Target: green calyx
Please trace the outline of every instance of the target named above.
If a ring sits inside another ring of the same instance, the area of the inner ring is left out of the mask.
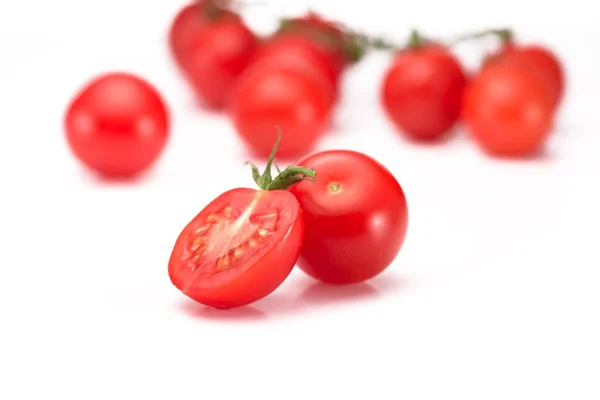
[[[316,174],[315,170],[299,166],[288,166],[285,170],[281,171],[274,160],[277,148],[281,140],[281,129],[277,127],[278,133],[278,137],[272,150],[266,165],[265,171],[261,174],[256,165],[248,161],[244,164],[251,165],[253,179],[262,191],[282,190],[286,190],[295,184],[305,180],[314,181]],[[271,170],[273,163],[278,173],[278,175],[274,178],[272,177]]]

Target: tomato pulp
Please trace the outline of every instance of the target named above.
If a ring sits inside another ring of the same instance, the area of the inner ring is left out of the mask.
[[[360,282],[376,276],[389,266],[396,257],[404,242],[408,224],[408,210],[405,195],[399,183],[389,171],[375,160],[361,153],[344,150],[318,152],[302,160],[298,163],[316,171],[316,182],[302,182],[290,188],[291,193],[297,198],[303,210],[305,229],[304,242],[298,263],[299,267],[309,275],[324,282],[340,284]]]
[[[80,91],[68,107],[65,118],[65,125],[67,141],[72,151],[85,165],[104,176],[119,178],[130,177],[149,167],[163,151],[167,141],[169,124],[168,113],[163,100],[156,89],[143,79],[129,74],[121,73],[112,73],[101,76],[92,81]]]
[[[238,188],[225,192],[210,203],[183,229],[176,241],[169,262],[168,271],[172,284],[195,301],[216,308],[225,309],[247,305],[268,295],[284,281],[294,267],[300,253],[303,237],[303,224],[302,211],[296,198],[285,189],[303,179],[314,178],[314,171],[291,165],[274,179],[270,176],[271,165],[281,134],[272,152],[263,176],[253,164],[253,178],[261,190]]]
[[[448,49],[437,45],[424,45],[419,47],[408,49],[400,52],[386,73],[381,90],[381,97],[384,108],[391,121],[405,134],[411,139],[419,141],[429,141],[439,139],[447,133],[459,119],[461,102],[467,81],[466,76],[458,60]]]
[[[492,154],[515,157],[529,155],[540,149],[549,134],[553,121],[553,101],[548,95],[543,80],[529,68],[520,62],[512,62],[507,60],[484,68],[472,81],[466,93],[463,110],[465,123],[469,132],[482,149]]]

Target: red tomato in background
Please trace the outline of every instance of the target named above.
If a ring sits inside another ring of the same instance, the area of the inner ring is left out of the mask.
[[[267,191],[239,188],[224,193],[211,202],[185,227],[177,239],[170,258],[168,270],[172,283],[187,296],[200,303],[216,308],[231,308],[246,305],[267,296],[283,282],[294,267],[301,249],[303,234],[302,212],[297,201],[289,192],[283,190]]]
[[[406,235],[408,223],[408,211],[405,195],[400,185],[391,173],[377,161],[361,153],[351,151],[338,150],[316,153],[305,158],[297,164],[316,170],[316,182],[302,182],[290,188],[290,192],[297,198],[303,211],[305,226],[304,245],[297,265],[309,275],[324,282],[340,284],[360,282],[376,276],[389,266],[399,253]]]
[[[124,73],[112,73],[100,77],[92,81],[79,92],[69,106],[65,118],[66,135],[69,146],[78,159],[93,170],[107,177],[130,177],[149,167],[158,157],[164,149],[168,136],[169,121],[166,107],[157,90],[144,80],[136,76]]]
[[[270,38],[262,44],[256,53],[252,64],[264,63],[269,66],[276,65],[281,65],[296,68],[305,73],[314,75],[315,74],[323,75],[331,86],[332,100],[332,104],[337,99],[340,79],[340,74],[332,64],[327,54],[311,40],[303,36],[289,34],[276,36]]]
[[[471,135],[480,146],[489,153],[507,156],[522,156],[531,154],[538,150],[548,137],[553,121],[553,101],[548,95],[543,80],[532,70],[522,63],[506,60],[486,67],[474,78],[466,92],[463,113],[465,123]]]
[[[287,66],[270,66],[261,64],[248,70],[239,80],[232,99],[230,111],[234,125],[239,135],[255,155],[262,157],[268,156],[277,134],[274,127],[279,126],[283,133],[278,153],[283,158],[302,156],[310,150],[329,125],[331,109],[331,87],[317,75],[306,74],[295,68]]]
[[[349,63],[348,55],[346,52],[346,33],[335,23],[327,20],[315,12],[310,12],[303,16],[285,20],[285,24],[279,30],[276,34],[282,36],[290,35],[295,36],[301,36],[311,41],[314,45],[319,47],[320,51],[326,56],[331,67],[337,76],[341,75],[343,71]]]
[[[190,38],[190,43],[186,54],[182,55],[182,66],[191,85],[202,102],[207,106],[214,109],[225,108],[235,81],[250,63],[258,43],[257,39],[253,33],[238,16],[218,19],[196,34],[194,38]]]
[[[446,48],[436,45],[424,45],[420,47],[408,49],[399,53],[385,75],[381,91],[382,102],[387,115],[396,126],[411,139],[421,141],[430,141],[439,139],[447,133],[458,121],[460,114],[460,108],[467,80],[466,76],[458,59]]]
[[[543,79],[549,95],[555,108],[559,105],[564,93],[565,80],[563,68],[559,59],[552,51],[542,46],[536,45],[521,45],[508,43],[497,53],[488,58],[485,64],[489,65],[499,61],[507,60],[518,61],[525,63],[538,75],[539,79]]]

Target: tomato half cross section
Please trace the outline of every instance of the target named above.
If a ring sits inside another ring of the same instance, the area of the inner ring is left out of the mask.
[[[170,258],[168,270],[172,283],[186,295],[199,303],[216,308],[225,309],[246,305],[265,297],[277,288],[287,277],[295,265],[301,250],[304,229],[302,211],[295,197],[285,189],[302,180],[315,178],[314,171],[292,165],[272,179],[270,171],[272,161],[280,136],[268,162],[265,172],[261,175],[256,167],[252,165],[254,178],[260,189],[238,188],[225,192],[210,203],[185,227],[177,239]]]

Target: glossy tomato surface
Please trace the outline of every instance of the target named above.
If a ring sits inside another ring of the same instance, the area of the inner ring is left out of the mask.
[[[88,167],[104,176],[120,178],[133,176],[149,167],[161,154],[167,142],[169,125],[168,111],[163,100],[157,90],[146,81],[133,75],[124,73],[112,73],[97,78],[85,86],[76,96],[67,109],[65,120],[66,139],[73,153]]]
[[[520,61],[527,64],[539,78],[544,80],[544,84],[555,108],[559,105],[563,97],[565,82],[565,76],[562,64],[557,55],[548,48],[538,45],[526,45],[510,44],[505,46],[496,54],[488,59],[488,64],[501,61]]]
[[[238,188],[224,193],[209,204],[185,227],[177,239],[170,258],[168,271],[172,283],[187,296],[200,303],[216,308],[231,308],[246,305],[265,297],[277,288],[290,273],[296,262],[300,252],[303,235],[303,225],[302,212],[296,199],[287,191],[257,191],[252,189]]]
[[[311,276],[324,282],[340,284],[360,282],[374,277],[388,267],[399,253],[406,235],[408,223],[408,210],[405,195],[399,183],[389,171],[375,160],[361,153],[343,150],[321,152],[311,155],[296,164],[316,170],[316,182],[304,181],[290,188],[290,192],[297,198],[304,212],[305,238],[298,264],[301,269]]]
[[[391,120],[408,138],[419,141],[428,141],[440,139],[453,127],[460,117],[460,109],[467,79],[462,67],[456,57],[444,47],[435,45],[425,45],[421,47],[406,50],[399,53],[386,73],[381,90],[381,98],[385,111]]]
[[[282,139],[278,149],[278,156],[283,158],[300,157],[311,150],[330,123],[331,105],[329,87],[315,75],[306,74],[293,67],[260,65],[250,69],[240,78],[233,96],[230,111],[235,128],[240,136],[255,155],[266,158],[271,151],[272,143],[277,139],[277,130],[273,127],[280,126],[282,133]]]
[[[474,78],[466,92],[463,112],[465,123],[471,135],[480,146],[489,153],[506,156],[522,156],[532,154],[539,150],[547,138],[553,122],[553,102],[548,96],[543,81],[531,69],[519,62],[506,61],[485,67],[479,75]]]
[[[191,39],[187,52],[182,57],[182,65],[189,82],[202,103],[209,108],[218,109],[225,108],[235,81],[251,62],[258,43],[257,39],[253,33],[238,16],[215,20]]]
[[[323,76],[327,81],[322,84],[326,85],[328,83],[332,87],[323,89],[331,93],[331,102],[334,103],[338,96],[339,85],[340,81],[340,74],[332,64],[323,50],[312,41],[304,36],[296,35],[280,35],[270,38],[262,43],[255,55],[253,61],[253,65],[260,63],[265,66],[270,67],[281,65],[288,67],[295,68],[306,74]],[[316,79],[324,80],[320,76]]]

